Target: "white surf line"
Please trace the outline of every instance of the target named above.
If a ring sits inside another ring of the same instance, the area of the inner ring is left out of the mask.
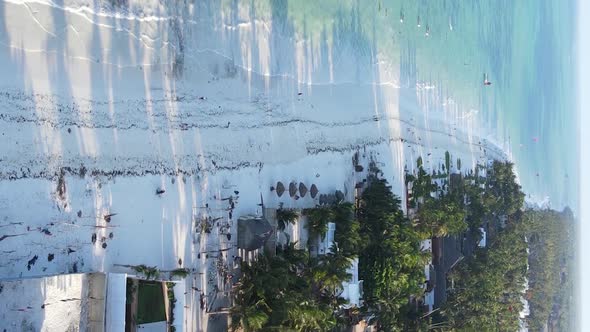
[[[112,18],[121,18],[117,15],[101,15],[84,6],[77,10],[72,8],[59,6],[52,2],[40,0],[32,0],[28,1],[18,0],[0,0],[5,2],[25,5],[31,13],[33,15],[27,3],[36,3],[57,8],[77,14],[85,18],[88,22],[97,26],[115,30],[119,32],[124,32],[141,43],[148,49],[157,51],[169,46],[176,50],[177,46],[168,41],[162,41],[162,46],[158,49],[147,44],[144,40],[145,39],[152,43],[161,39],[161,37],[153,38],[145,34],[137,35],[129,29],[96,22],[82,13],[82,8],[87,8],[90,14]],[[265,78],[284,78],[289,79],[301,85],[310,86],[322,86],[355,85],[359,83],[353,81],[329,82],[312,82],[296,79],[294,74],[276,74],[262,73],[246,66],[233,64],[238,68]],[[198,59],[190,54],[193,53],[206,53],[208,52],[216,54],[229,60],[233,60],[233,58],[213,49],[208,48],[198,49],[187,48],[184,55],[190,58]],[[388,86],[397,89],[401,88],[399,82],[387,81],[381,82],[364,82],[359,84],[367,86]],[[133,67],[135,65],[122,66],[114,63],[104,62],[104,64],[115,66],[121,68]],[[53,36],[58,38],[58,36],[48,31],[33,17],[42,29]],[[432,86],[423,87],[417,84],[417,90],[430,89],[435,88]],[[90,60],[87,58],[67,56],[72,59]],[[159,21],[168,21],[177,17],[168,17]],[[11,48],[27,51],[28,50],[11,45]],[[270,29],[261,19],[260,22],[264,25],[269,33]],[[278,33],[279,37],[290,40],[294,38],[282,36]],[[306,42],[306,40],[295,40],[299,43]],[[154,64],[146,64],[146,66],[150,66]],[[173,63],[163,63],[168,65]]]
[[[160,40],[162,37],[153,38],[145,34],[137,35],[129,29],[112,25],[97,22],[87,16],[83,13],[78,13],[74,11],[70,11],[70,13],[77,14],[90,23],[99,27],[127,33],[129,36],[143,44],[148,49],[153,50],[157,50],[157,48],[149,45],[146,42],[154,43]],[[39,26],[43,30],[47,33],[56,38],[64,35],[62,33],[58,35],[47,30],[35,17],[28,3],[36,3],[64,10],[65,12],[67,7],[54,6],[48,3],[36,0],[36,1],[21,2],[17,0],[0,0],[6,2],[25,6],[33,19]],[[163,47],[170,45],[176,49],[174,45],[167,41],[162,41],[163,46],[159,49],[165,48]],[[106,15],[105,17],[118,19],[120,17]],[[94,12],[91,13],[100,16]]]
[[[273,35],[285,40],[291,41],[295,40],[296,43],[300,43],[309,40],[303,39],[297,39],[295,34],[291,36],[285,35],[279,31],[272,31],[272,28],[269,23],[261,19],[254,19],[250,21],[253,22],[257,25],[261,25],[268,34],[268,36]],[[225,29],[230,30],[236,31],[242,29],[246,29],[250,27],[252,23],[246,22],[239,22],[234,25],[223,22],[221,22],[221,27]],[[189,19],[184,21],[195,25],[200,23],[192,19]],[[211,19],[202,19],[203,22],[216,23]]]
[[[30,7],[27,3],[23,3],[24,7],[26,8],[29,13],[30,17],[34,20],[41,29],[50,35],[54,37],[58,37],[52,32],[51,32],[44,27],[37,19],[35,16],[35,15]]]
[[[98,12],[87,6],[82,6],[77,8],[65,6],[61,6],[49,0],[0,0],[7,3],[11,3],[19,5],[25,5],[34,3],[51,7],[82,16],[87,18],[86,14],[102,17],[119,19],[123,19],[131,21],[149,22],[158,21],[166,21],[177,18],[174,16],[164,16],[162,17],[153,15],[141,17],[139,16],[130,14],[124,15],[118,12],[113,13],[104,11]]]

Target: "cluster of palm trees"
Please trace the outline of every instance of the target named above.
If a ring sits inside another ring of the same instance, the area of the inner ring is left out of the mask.
[[[478,255],[477,263],[461,264],[456,277],[462,288],[470,289],[469,293],[454,292],[453,299],[433,326],[409,300],[423,297],[424,267],[430,255],[421,251],[419,242],[423,239],[462,233],[469,227],[479,227],[486,219],[500,215],[515,215],[524,198],[515,179],[511,163],[495,162],[488,172],[488,178],[470,175],[443,192],[420,165],[418,175],[406,178],[414,183],[414,196],[423,197],[416,216],[411,220],[404,216],[399,198],[393,194],[386,180],[380,178],[378,169],[370,175],[357,209],[348,202],[302,210],[308,221],[309,239],[321,238],[327,231],[329,222],[336,222],[335,244],[327,255],[312,258],[307,249],[297,250],[294,243],[279,247],[276,256],[261,256],[251,264],[243,267],[242,276],[236,285],[234,306],[232,310],[232,323],[235,329],[241,328],[247,331],[269,330],[296,331],[329,331],[352,321],[342,314],[342,282],[350,277],[347,272],[353,258],[359,258],[359,279],[364,280],[362,314],[374,316],[380,329],[390,331],[449,326],[461,322],[468,325],[479,309],[473,309],[469,315],[462,315],[458,309],[476,295],[476,286],[489,287],[487,294],[498,301],[491,308],[504,308],[507,302],[517,313],[518,305],[515,301],[516,283],[500,283],[500,276],[508,276],[520,283],[526,255],[523,244],[510,245],[510,241],[518,242],[519,229],[507,228],[505,239],[495,243],[489,253],[483,250]],[[278,230],[284,231],[288,224],[295,224],[299,218],[299,212],[281,207],[277,211]],[[495,315],[497,319],[513,322],[513,315]],[[430,192],[441,192],[438,199],[431,198]],[[498,272],[486,273],[486,268],[490,266]],[[476,307],[483,305],[481,301],[474,301]],[[510,257],[515,259],[510,262],[505,262]]]
[[[361,313],[377,317],[380,328],[387,330],[402,329],[417,325],[408,313],[412,310],[409,301],[410,297],[420,297],[423,292],[421,285],[424,280],[423,268],[427,258],[420,248],[420,236],[410,221],[404,217],[399,198],[394,195],[386,181],[374,175],[369,178],[369,185],[363,193],[358,211],[352,203],[341,203],[302,210],[308,220],[307,227],[310,239],[321,238],[326,233],[329,222],[335,222],[335,244],[326,255],[311,257],[308,251],[295,249],[294,242],[278,248],[276,256],[261,256],[252,264],[244,267],[235,292],[235,305],[232,310],[232,322],[234,327],[250,331],[274,329],[301,331],[329,331],[341,326],[357,321],[358,317],[346,316],[341,308],[344,301],[339,295],[342,291],[342,282],[351,278],[347,271],[355,257],[359,257],[359,278],[364,280],[364,299],[366,304]],[[288,224],[294,224],[299,218],[298,212],[280,207],[277,212],[278,229],[283,231]]]
[[[323,237],[327,232],[329,222],[335,222],[337,226],[335,232],[335,241],[338,245],[339,250],[342,250],[344,255],[350,259],[357,257],[359,252],[359,247],[361,244],[359,230],[359,223],[355,216],[354,204],[347,202],[343,202],[330,205],[320,206],[301,210],[301,214],[307,217],[307,222],[304,226],[307,228],[309,241],[313,241],[319,237]],[[277,229],[284,232],[287,225],[296,223],[299,219],[300,215],[295,209],[286,209],[281,206],[277,211]]]
[[[444,196],[438,199],[427,199],[415,215],[412,220],[417,230],[421,235],[421,237],[425,239],[437,237],[442,237],[450,235],[459,234],[467,230],[468,225],[465,219],[465,210],[459,206],[459,204],[449,196]]]
[[[469,257],[456,268],[452,276],[456,287],[443,310],[434,315],[435,324],[428,326],[446,327],[450,329],[469,329],[485,327],[506,330],[518,329],[518,312],[521,307],[520,298],[524,278],[526,271],[526,245],[524,241],[524,229],[521,222],[524,195],[514,173],[513,164],[509,162],[497,161],[486,167],[486,177],[479,175],[480,166],[473,172],[469,172],[465,175],[450,175],[450,154],[445,153],[446,174],[444,178],[429,175],[423,168],[421,159],[417,161],[418,171],[415,175],[407,174],[406,183],[413,183],[413,196],[410,201],[410,206],[418,208],[416,214],[412,216],[412,224],[414,229],[422,239],[462,234],[468,230],[479,233],[479,228],[492,225],[491,229],[500,231],[488,249],[478,249],[474,258]],[[434,178],[442,179],[442,186],[438,185]],[[509,220],[508,227],[500,220]]]
[[[566,209],[563,213],[551,210],[527,211],[524,217],[529,222],[528,242],[530,251],[528,280],[530,288],[527,295],[530,307],[530,314],[528,321],[530,330],[542,330],[547,322],[554,330],[567,331],[574,329],[570,325],[570,313],[575,311],[573,279],[575,274],[576,230],[577,226],[573,216]]]
[[[524,203],[524,197],[513,170],[513,163],[496,161],[486,169],[487,177],[480,177],[478,173],[471,172],[464,176],[457,174],[454,181],[449,185],[443,184],[444,189],[434,181],[432,176],[427,173],[418,161],[418,171],[416,175],[406,174],[406,183],[413,183],[413,195],[410,200],[410,206],[419,208],[411,220],[423,238],[441,237],[463,233],[466,229],[476,230],[491,219],[497,219],[502,216],[511,216],[521,209]],[[436,193],[437,198],[432,197],[432,193]],[[448,184],[448,179],[443,181]],[[417,204],[418,198],[421,203]]]
[[[364,282],[363,288],[366,311],[375,314],[379,328],[386,331],[399,331],[411,329],[416,323],[417,314],[411,314],[417,310],[410,305],[410,297],[419,298],[423,293],[421,286],[425,280],[424,268],[429,256],[420,250],[420,235],[409,220],[405,217],[400,207],[401,202],[399,198],[393,194],[386,180],[375,177],[369,177],[369,187],[363,192],[360,206],[357,212],[362,240],[359,256],[359,276]]]
[[[475,256],[458,265],[452,272],[450,276],[454,283],[454,288],[450,293],[442,312],[444,318],[448,323],[449,327],[459,330],[470,330],[474,329],[487,330],[514,331],[519,330],[519,314],[523,306],[521,300],[527,269],[527,244],[524,240],[526,230],[522,223],[511,223],[498,234],[486,249],[477,250]]]
[[[351,276],[347,271],[350,267],[353,259],[358,256],[360,240],[358,221],[355,217],[354,206],[350,203],[336,203],[331,205],[319,206],[301,211],[280,207],[277,211],[277,229],[283,232],[288,224],[295,224],[299,219],[300,213],[306,216],[308,221],[305,226],[308,230],[310,242],[326,235],[329,222],[335,222],[337,226],[335,232],[335,243],[327,254],[312,257],[308,249],[296,249],[296,244],[288,241],[286,245],[279,245],[275,256],[264,255],[242,269],[242,276],[236,285],[234,306],[232,310],[232,324],[235,330],[239,328],[249,331],[276,329],[283,331],[328,331],[347,324],[352,318],[341,309],[345,301],[340,296],[343,282],[349,280]]]
[[[445,323],[448,328],[454,330],[499,330],[504,331],[519,330],[520,315],[523,305],[521,300],[524,290],[525,278],[534,279],[535,268],[541,271],[540,275],[546,275],[547,269],[557,271],[549,259],[536,264],[527,250],[534,248],[533,243],[526,238],[534,238],[534,234],[542,234],[556,243],[564,239],[558,236],[552,238],[551,234],[559,234],[556,228],[554,233],[548,232],[548,228],[554,227],[555,213],[550,211],[536,212],[523,210],[524,196],[513,172],[513,165],[508,162],[495,161],[487,170],[486,178],[467,176],[465,182],[451,191],[448,196],[453,198],[464,211],[470,228],[480,227],[487,223],[489,227],[487,248],[476,248],[474,255],[462,261],[452,272],[449,277],[453,281],[454,287],[436,320]],[[540,318],[535,317],[528,325],[534,330],[540,330],[546,321],[548,314]],[[543,279],[538,285],[538,289],[544,293],[552,287],[558,287],[549,280]],[[541,296],[538,307],[550,307],[552,296],[547,297]],[[531,215],[545,215],[542,222],[532,222]],[[552,250],[552,246],[541,245],[540,252],[544,254]],[[535,308],[534,299],[531,303],[531,314]],[[526,267],[530,262],[530,270]]]
[[[296,249],[294,242],[278,248],[276,256],[262,255],[249,265],[243,265],[242,270],[242,276],[236,285],[234,305],[231,310],[232,318],[232,326],[234,330],[241,329],[245,331],[271,330],[292,331],[328,331],[343,323],[342,319],[336,314],[343,301],[339,296],[342,281],[349,277],[346,270],[350,265],[350,261],[341,255],[337,248],[333,248],[333,253],[323,256],[312,258],[306,250]]]

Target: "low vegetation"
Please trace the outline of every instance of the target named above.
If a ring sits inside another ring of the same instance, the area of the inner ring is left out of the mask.
[[[173,277],[186,278],[189,274],[190,276],[190,270],[187,268],[178,268],[170,271],[170,276]]]
[[[163,288],[162,287],[162,283],[153,281],[139,280],[137,295],[137,316],[136,318],[137,324],[143,324],[164,321],[166,321],[166,317]]]
[[[137,273],[142,274],[145,276],[146,280],[152,279],[156,279],[160,276],[160,272],[158,268],[154,266],[155,267],[150,267],[142,264],[142,265],[135,266],[131,266],[132,269],[137,272]]]
[[[169,330],[171,332],[175,332],[177,328],[173,325],[174,323],[174,312],[175,306],[177,301],[174,294],[174,288],[175,284],[172,282],[168,282],[166,283],[167,289],[167,295],[169,303],[169,318],[168,322]]]
[[[272,330],[290,329],[298,331],[329,331],[337,325],[337,320],[333,313],[335,304],[340,303],[333,290],[334,280],[340,278],[343,270],[345,274],[347,266],[343,265],[343,260],[311,259],[306,251],[295,249],[294,243],[280,249],[275,257],[260,255],[257,260],[250,265],[243,265],[242,275],[237,285],[234,305],[231,311],[233,330],[243,329],[245,331]]]

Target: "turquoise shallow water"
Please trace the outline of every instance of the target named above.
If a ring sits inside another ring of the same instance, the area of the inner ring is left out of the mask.
[[[573,41],[575,37],[575,4],[571,1],[535,1],[530,3],[520,2],[514,9],[514,17],[511,35],[513,48],[506,47],[502,42],[496,47],[502,51],[500,59],[491,66],[492,72],[502,77],[490,99],[494,101],[485,111],[488,120],[482,124],[488,126],[501,140],[508,140],[521,176],[521,180],[526,192],[540,198],[548,196],[552,207],[560,208],[567,204],[577,210],[578,202],[577,177],[579,164],[577,152],[578,141],[575,89],[575,63]]]
[[[443,98],[453,98],[461,112],[476,110],[481,134],[510,150],[518,169],[522,185],[531,200],[539,201],[548,198],[552,207],[561,208],[567,204],[577,210],[578,139],[575,98],[575,66],[574,47],[576,19],[574,0],[398,0],[335,0],[313,1],[261,0],[242,4],[256,12],[257,17],[269,20],[282,27],[277,31],[284,34],[293,34],[312,43],[327,43],[352,51],[359,57],[373,63],[384,58],[395,66],[399,64],[400,84],[409,86],[421,82],[432,84]],[[488,73],[493,85],[483,87],[483,73]],[[236,5],[236,1],[227,0],[221,5],[229,8]]]
[[[577,185],[578,163],[577,148],[578,140],[575,97],[575,60],[574,56],[575,20],[575,1],[527,1],[439,1],[419,1],[415,10],[421,13],[422,20],[432,21],[429,45],[418,42],[416,52],[419,71],[436,79],[447,88],[445,93],[453,97],[465,109],[479,109],[480,126],[496,141],[503,145],[511,152],[518,169],[524,190],[534,201],[549,199],[552,207],[560,208],[566,205],[576,208],[578,204]],[[484,72],[488,73],[493,85],[485,88],[480,82]],[[453,30],[448,29],[445,19],[453,23]]]

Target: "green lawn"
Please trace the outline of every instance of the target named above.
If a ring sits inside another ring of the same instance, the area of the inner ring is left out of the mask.
[[[137,324],[141,324],[157,322],[166,320],[164,296],[161,282],[156,282],[140,280],[138,290]]]

